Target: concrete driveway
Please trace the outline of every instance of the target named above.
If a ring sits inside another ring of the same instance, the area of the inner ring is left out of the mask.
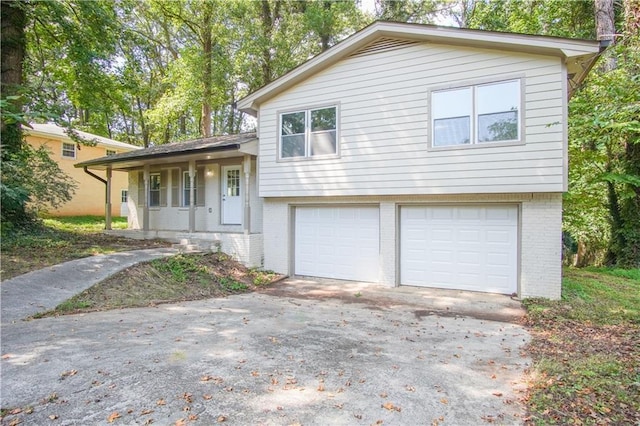
[[[523,371],[530,363],[520,352],[530,337],[515,320],[523,314],[518,304],[505,296],[411,288],[387,289],[372,285],[326,280],[288,279],[262,292],[193,302],[8,323],[2,324],[2,409],[12,408],[16,414],[5,416],[3,425],[20,418],[23,424],[122,424],[253,424],[316,424],[393,425],[440,424],[463,425],[520,423],[525,411],[519,400],[524,389]]]

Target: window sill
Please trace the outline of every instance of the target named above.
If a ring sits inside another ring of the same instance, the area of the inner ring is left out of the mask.
[[[278,157],[276,161],[280,163],[299,162],[330,160],[342,158],[340,154],[333,154],[331,155],[316,156],[306,157],[297,157],[279,158]]]
[[[447,146],[440,146],[436,147],[429,145],[427,150],[435,152],[442,151],[460,150],[475,149],[490,148],[494,148],[525,145],[526,143],[523,141],[509,141],[505,142],[487,142],[472,144],[451,145]]]

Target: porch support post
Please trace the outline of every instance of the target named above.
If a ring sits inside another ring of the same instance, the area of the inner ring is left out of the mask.
[[[106,170],[106,174],[105,205],[105,230],[112,230],[112,221],[111,212],[112,208],[111,201],[111,193],[112,173],[112,169],[109,165]]]
[[[143,217],[143,231],[149,231],[150,220],[149,216],[150,180],[150,166],[147,164],[145,164],[143,169],[144,191]]]
[[[195,160],[189,160],[189,186],[190,190],[189,209],[189,232],[191,233],[195,232],[195,204],[196,200],[195,193],[196,188],[194,187],[196,170],[195,164]]]
[[[251,156],[245,153],[243,161],[243,167],[245,179],[244,192],[245,203],[244,204],[244,217],[243,226],[245,235],[248,235],[250,232],[250,219],[251,215],[250,208],[250,185],[251,163]]]

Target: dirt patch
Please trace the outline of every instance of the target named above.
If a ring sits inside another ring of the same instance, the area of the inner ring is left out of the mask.
[[[223,253],[196,253],[194,254],[182,254],[135,265],[118,273],[60,304],[55,310],[47,312],[38,316],[48,316],[133,307],[152,306],[159,304],[204,299],[254,291],[281,279],[282,275],[271,272],[248,268]]]

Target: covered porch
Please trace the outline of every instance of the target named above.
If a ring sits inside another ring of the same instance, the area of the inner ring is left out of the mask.
[[[158,238],[207,250],[220,250],[235,257],[247,266],[255,267],[262,265],[262,202],[258,195],[256,174],[257,140],[254,134],[241,134],[174,143],[100,158],[75,165],[105,183],[105,213],[106,232],[131,238],[146,239]],[[111,176],[113,170],[127,171],[129,176],[126,200],[128,215],[128,230],[111,230],[110,206]],[[104,172],[104,178],[95,173]]]

